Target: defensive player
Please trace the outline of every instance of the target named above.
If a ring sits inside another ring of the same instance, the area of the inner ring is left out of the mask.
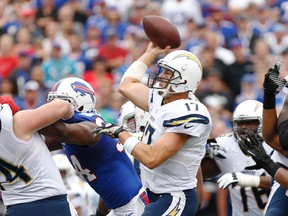
[[[170,52],[170,46],[163,50],[151,43],[150,43],[145,53],[127,69],[118,90],[131,101],[140,108],[149,112],[148,124],[146,126],[143,137],[141,142],[137,139],[133,137],[121,127],[109,124],[101,128],[94,130],[95,135],[103,133],[115,137],[119,137],[121,142],[126,150],[132,154],[141,164],[141,178],[144,186],[149,194],[150,205],[146,206],[143,214],[144,216],[173,215],[191,216],[196,214],[198,206],[198,201],[196,188],[197,182],[196,175],[205,152],[205,145],[211,129],[211,120],[209,112],[203,104],[193,94],[202,78],[202,67],[198,58],[190,52],[183,50],[177,50],[170,53],[158,62],[159,69],[159,74],[151,74],[149,80],[152,84],[145,85],[141,83],[142,78],[148,68],[155,60],[159,55]]]
[[[81,79],[73,77],[69,77],[62,80],[57,83],[48,94],[48,101],[52,101],[55,99],[61,99],[69,101],[74,107],[76,113],[71,119],[67,120],[68,124],[64,124],[63,122],[59,122],[51,127],[51,131],[42,131],[45,135],[62,142],[62,145],[69,160],[78,173],[82,175],[83,177],[100,196],[104,201],[108,208],[112,209],[108,215],[136,215],[136,211],[135,202],[139,191],[142,186],[141,182],[132,164],[123,147],[118,140],[111,139],[109,136],[103,135],[96,141],[87,125],[85,132],[79,129],[80,125],[70,124],[76,122],[89,121],[94,123],[93,126],[95,129],[95,124],[99,126],[106,123],[95,108],[96,99],[94,90],[88,83]],[[100,215],[99,211],[96,215]]]
[[[60,119],[68,119],[72,117],[74,113],[74,108],[67,101],[57,100],[33,110],[18,111],[17,107],[11,99],[10,102],[0,105],[0,119],[1,123],[0,134],[0,188],[2,192],[4,203],[7,207],[7,211],[6,216],[49,216],[53,215],[58,216],[67,216],[76,215],[76,211],[68,201],[65,187],[57,167],[54,162],[50,153],[42,137],[37,131],[42,128],[55,122]]]
[[[279,78],[280,66],[282,65],[277,61],[266,73],[263,85],[264,89],[263,116],[263,138],[270,146],[276,150],[271,157],[275,162],[265,155],[261,149],[261,145],[257,144],[257,139],[253,139],[253,134],[250,134],[250,140],[253,144],[249,146],[249,140],[244,139],[248,145],[246,145],[247,149],[251,149],[249,151],[256,162],[268,172],[274,179],[271,191],[265,213],[266,216],[272,216],[277,215],[281,216],[288,215],[287,203],[288,203],[287,191],[288,185],[287,170],[283,169],[288,167],[287,130],[288,121],[287,116],[288,99],[286,98],[278,119],[275,107],[275,97],[281,90],[286,82],[286,81]]]
[[[255,100],[248,100],[239,104],[236,108],[233,114],[233,133],[219,136],[215,140],[221,150],[214,154],[213,161],[210,157],[205,157],[202,162],[202,169],[204,177],[212,177],[221,173],[224,174],[218,181],[220,188],[228,188],[231,200],[233,216],[256,215],[261,216],[268,199],[270,188],[271,177],[266,173],[264,169],[259,169],[255,167],[255,163],[252,158],[246,155],[239,146],[239,140],[241,140],[241,135],[245,134],[245,130],[249,129],[257,133],[260,138],[262,134],[262,112],[263,108],[262,103]],[[265,143],[264,146],[268,154],[272,153],[273,149]]]

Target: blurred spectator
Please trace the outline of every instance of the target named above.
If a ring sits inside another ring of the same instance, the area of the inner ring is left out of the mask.
[[[58,10],[58,18],[59,22],[60,32],[62,32],[62,36],[67,39],[69,39],[69,36],[76,33],[82,37],[80,38],[84,38],[84,28],[83,24],[74,20],[75,15],[75,11],[73,7],[72,8],[70,4],[67,4],[63,6]]]
[[[69,41],[71,49],[71,51],[69,55],[68,56],[69,59],[75,62],[76,66],[76,70],[78,71],[79,76],[82,76],[87,69],[88,71],[91,67],[91,61],[90,61],[86,58],[85,53],[81,48],[81,37],[77,34],[71,34],[69,37]]]
[[[24,6],[20,11],[20,15],[21,29],[19,29],[19,31],[23,28],[27,29],[28,30],[30,34],[29,38],[30,42],[29,40],[30,44],[31,42],[44,37],[43,32],[36,24],[36,22],[35,9],[30,5],[26,5],[28,6]]]
[[[244,50],[245,55],[251,55],[251,54],[253,51],[255,44],[256,40],[260,38],[260,35],[254,32],[251,25],[251,19],[248,13],[244,12],[243,12],[235,16],[235,22],[237,30],[236,29],[236,34],[231,37],[233,38],[230,38],[229,43],[232,39],[237,38],[238,38]]]
[[[15,53],[13,43],[13,39],[10,35],[6,34],[4,35],[2,35],[0,39],[0,66],[1,64],[0,71],[0,78],[5,78],[9,77],[13,70],[17,67],[18,61],[18,59]]]
[[[14,86],[11,80],[7,78],[5,78],[1,80],[0,91],[1,95],[7,95],[11,97],[12,99],[14,96],[13,94],[14,90]]]
[[[262,80],[262,78],[264,79],[264,76],[267,71],[267,67],[268,68],[273,64],[274,64],[279,57],[272,54],[267,43],[264,39],[258,39],[255,44],[254,51],[253,49],[253,54],[250,58],[253,64],[255,73],[257,77],[257,80],[261,82],[258,83],[262,85],[264,80]],[[260,79],[261,76],[261,80]]]
[[[135,1],[133,0],[105,0],[105,2],[108,8],[114,7],[118,12],[119,13],[119,17],[123,22],[127,22],[128,21],[128,17],[132,6]],[[150,5],[152,3],[151,1]]]
[[[269,47],[269,48],[274,55],[280,55],[282,52],[283,51],[288,48],[288,27],[283,24],[278,23],[274,25],[272,29],[272,32],[269,32],[263,35],[264,39],[267,43]]]
[[[225,110],[232,113],[233,112],[234,98],[232,93],[227,87],[224,81],[223,80],[223,74],[216,68],[209,68],[203,76],[204,76],[202,81],[205,86],[206,87],[196,92],[197,97],[205,104],[210,104],[210,106],[214,106],[214,108],[220,111],[221,110]]]
[[[47,88],[44,84],[44,73],[41,66],[40,65],[36,65],[32,67],[30,75],[30,80],[34,80],[38,82],[39,86],[39,97],[43,104],[44,103],[45,103],[47,99],[48,92],[50,91],[50,88]]]
[[[243,75],[240,81],[240,92],[237,96],[236,95],[234,108],[235,108],[242,102],[246,100],[257,100],[261,102],[263,102],[263,97],[262,88],[261,88],[258,86],[255,74],[246,74],[244,75]]]
[[[99,51],[99,55],[105,57],[107,61],[108,67],[108,71],[111,72],[112,70],[117,68],[123,64],[128,52],[127,50],[121,47],[120,47],[118,39],[117,31],[113,28],[106,30],[107,43],[100,47]]]
[[[42,63],[42,68],[44,72],[44,84],[46,88],[51,88],[60,80],[68,76],[79,76],[77,70],[76,72],[75,62],[71,60],[67,57],[62,55],[61,52],[61,46],[58,42],[54,42],[52,46],[52,50],[50,58],[46,60]]]
[[[239,39],[233,39],[232,41],[231,39],[229,46],[235,57],[235,62],[228,66],[227,74],[225,74],[224,79],[226,83],[227,83],[229,88],[232,92],[234,97],[236,97],[240,92],[240,81],[243,75],[247,73],[254,73],[253,63],[250,61],[249,57],[245,55],[245,52]]]
[[[85,32],[85,37],[83,41],[81,43],[81,48],[84,52],[85,57],[88,61],[86,67],[87,67],[86,70],[88,70],[92,68],[91,64],[93,60],[99,53],[99,47],[104,43],[101,37],[101,29],[100,25],[95,19],[91,18],[89,18],[86,23]]]
[[[31,33],[30,32],[27,28],[23,27],[19,29],[19,30],[16,34],[16,41],[15,48],[15,52],[18,53],[23,50],[24,50],[30,54],[32,58],[32,55],[33,57],[35,51],[34,47],[32,43]]]
[[[129,23],[133,24],[134,25],[142,27],[142,21],[145,16],[148,15],[147,12],[147,1],[143,0],[135,0],[133,6],[132,5],[131,11],[129,17]]]
[[[201,8],[199,1],[193,0],[163,0],[161,11],[162,16],[166,17],[174,23],[179,31],[180,35],[182,35],[185,33],[186,23],[187,19],[192,17],[195,23],[199,24],[203,24],[204,20],[203,19]]]
[[[42,5],[39,7],[37,7],[36,14],[36,23],[39,28],[43,31],[44,31],[50,20],[51,21],[57,21],[58,19],[58,9],[57,9],[55,4],[55,0],[41,0]]]
[[[104,57],[100,56],[98,56],[94,59],[93,63],[92,70],[84,72],[83,79],[89,83],[93,88],[96,91],[94,92],[98,92],[101,91],[100,87],[100,83],[105,82],[114,82],[114,78],[112,74],[107,72],[107,61]]]
[[[40,99],[39,94],[39,86],[38,82],[34,80],[29,80],[24,86],[25,93],[24,94],[24,98],[15,98],[16,105],[17,104],[20,108],[21,109],[34,109],[44,104],[43,103],[42,99]]]
[[[227,11],[228,13],[226,6],[221,6],[211,3],[210,6],[210,15],[206,17],[206,21],[205,22],[208,28],[213,31],[219,33],[223,38],[223,44],[227,45],[232,36],[235,35],[236,31],[236,27],[234,23],[230,20],[227,17]]]
[[[220,34],[216,32],[211,31],[207,31],[204,37],[205,47],[210,49],[213,50],[214,50],[214,54],[216,59],[220,59],[226,66],[235,62],[235,57],[232,51],[223,47],[224,46],[224,42],[222,39]]]
[[[116,7],[112,6],[107,8],[105,16],[107,22],[103,24],[101,32],[101,36],[104,42],[107,42],[109,35],[109,33],[107,32],[112,31],[109,29],[113,29],[115,30],[117,34],[118,40],[123,40],[126,31],[127,25],[125,22],[123,22],[121,17]]]
[[[226,73],[227,69],[227,65],[220,59],[216,57],[215,50],[216,52],[215,48],[209,47],[204,47],[201,51],[200,55],[199,56],[202,64],[203,70],[203,76],[205,76],[208,70],[209,72],[211,68],[212,69],[216,69],[218,73],[220,73],[222,78],[223,77],[224,77]]]
[[[273,27],[275,23],[274,22],[271,18],[270,13],[270,8],[264,4],[263,5],[259,5],[256,9],[257,9],[256,15],[252,21],[251,22],[252,27],[254,32],[258,35],[263,36],[263,34],[268,33],[266,32],[271,32]]]
[[[67,55],[69,54],[71,49],[70,46],[68,39],[65,38],[60,30],[59,22],[51,21],[47,23],[45,24],[47,24],[45,28],[45,37],[42,41],[42,45],[44,54],[44,58],[46,58],[50,56],[52,49],[52,44],[56,42],[60,44],[61,48],[61,54],[63,55]]]
[[[24,50],[24,49],[18,51],[18,63],[17,67],[13,71],[9,77],[12,82],[14,86],[14,90],[13,95],[16,97],[24,98],[24,84],[30,79],[30,75],[32,64],[32,56],[29,51],[30,50]]]

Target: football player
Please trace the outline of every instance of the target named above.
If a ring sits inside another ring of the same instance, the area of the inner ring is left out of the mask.
[[[36,109],[19,111],[15,103],[11,99],[1,100],[0,101],[0,140],[0,189],[2,193],[3,201],[7,208],[6,216],[43,216],[47,215],[64,216],[78,215],[73,206],[68,202],[66,189],[63,182],[58,169],[42,137],[37,131],[61,119],[68,119],[72,117],[74,113],[74,108],[66,101],[58,99],[48,104],[43,105]]]
[[[288,185],[287,171],[288,163],[287,132],[288,118],[287,120],[288,113],[287,109],[288,105],[288,100],[286,95],[282,110],[277,118],[277,112],[275,108],[275,98],[282,88],[284,93],[287,92],[287,86],[283,87],[286,83],[286,80],[279,78],[281,62],[277,61],[273,66],[269,68],[268,72],[266,73],[263,85],[264,89],[263,114],[263,138],[270,146],[276,150],[272,156],[272,161],[265,153],[264,155],[258,140],[253,138],[253,134],[250,133],[250,139],[244,139],[245,141],[247,150],[255,161],[269,173],[274,178],[271,191],[265,211],[265,216],[284,215],[288,215],[287,203],[288,203],[287,191]]]
[[[198,207],[198,200],[196,188],[197,184],[196,174],[200,166],[200,163],[205,154],[205,145],[211,129],[211,120],[210,115],[206,107],[193,94],[201,80],[202,76],[202,67],[198,58],[190,52],[183,50],[176,50],[168,54],[158,62],[159,70],[159,74],[151,74],[149,80],[152,84],[148,83],[147,86],[141,83],[142,78],[148,68],[155,60],[159,55],[170,52],[170,47],[162,49],[150,43],[147,48],[146,52],[128,68],[123,77],[119,87],[119,91],[137,106],[145,111],[149,112],[149,118],[141,141],[132,136],[121,127],[109,124],[94,130],[95,135],[103,133],[114,137],[118,137],[126,150],[132,154],[141,164],[141,179],[147,191],[150,205],[146,206],[143,214],[144,216],[173,215],[191,216],[196,214]]]
[[[233,133],[222,135],[216,138],[212,143],[208,143],[208,148],[214,149],[214,152],[209,157],[205,157],[201,163],[204,178],[211,177],[221,174],[223,174],[218,182],[220,188],[228,188],[231,200],[232,210],[233,216],[254,215],[262,215],[269,195],[271,178],[266,171],[255,166],[256,164],[250,156],[245,154],[246,152],[242,150],[239,144],[239,140],[241,140],[241,136],[245,135],[245,130],[252,130],[259,136],[259,140],[262,136],[262,112],[263,108],[262,103],[255,100],[248,100],[239,104],[234,111],[232,120],[233,124]],[[272,154],[273,150],[269,145],[263,144],[268,154]],[[218,147],[218,151],[215,151],[215,146],[216,144]]]
[[[95,93],[92,87],[85,81],[79,78],[73,77],[69,77],[57,82],[48,95],[48,101],[52,101],[56,99],[60,99],[68,101],[72,104],[75,109],[75,115],[64,124],[63,122],[58,122],[49,128],[42,132],[45,136],[49,138],[49,143],[56,143],[56,138],[60,142],[69,160],[75,169],[89,184],[100,196],[104,201],[105,205],[111,210],[108,215],[136,215],[135,201],[138,193],[142,186],[141,182],[132,164],[123,147],[118,140],[111,139],[109,136],[104,135],[95,140],[89,127],[83,129],[83,121],[89,121],[94,127],[106,124],[99,113],[95,108],[96,100]],[[96,215],[104,215],[99,210]],[[77,122],[81,123],[73,124]]]

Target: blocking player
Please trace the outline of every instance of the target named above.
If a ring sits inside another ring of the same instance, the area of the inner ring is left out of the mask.
[[[47,215],[64,216],[72,216],[76,215],[75,209],[68,201],[65,187],[57,167],[54,162],[50,153],[42,137],[37,131],[42,128],[55,122],[60,119],[68,119],[72,117],[74,113],[74,108],[67,102],[59,99],[35,109],[20,111],[11,99],[2,101],[0,98],[0,120],[1,124],[0,129],[0,187],[4,203],[7,207],[6,216],[43,216]]]

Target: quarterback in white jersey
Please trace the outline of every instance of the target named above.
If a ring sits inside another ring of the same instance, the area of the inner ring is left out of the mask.
[[[123,77],[119,87],[119,91],[137,106],[145,111],[149,111],[148,122],[145,128],[141,142],[119,126],[108,124],[102,127],[94,129],[94,134],[99,134],[103,133],[113,137],[119,138],[125,149],[133,155],[141,164],[141,177],[143,184],[147,191],[148,197],[139,197],[142,199],[149,199],[150,204],[145,207],[143,216],[177,215],[188,216],[192,216],[196,214],[198,206],[198,200],[196,188],[197,184],[196,174],[200,168],[201,161],[204,156],[206,142],[212,127],[210,115],[206,107],[193,94],[201,80],[202,76],[202,66],[198,58],[190,52],[183,50],[176,50],[171,52],[158,62],[159,74],[150,74],[149,79],[148,86],[141,83],[142,78],[146,72],[147,68],[152,64],[158,55],[170,52],[170,47],[162,49],[151,43],[150,43],[145,53],[127,69]]]
[[[218,169],[218,174],[222,173],[223,175],[218,181],[220,188],[228,188],[231,200],[232,210],[233,216],[259,216],[263,215],[263,211],[268,199],[270,188],[270,183],[271,179],[269,175],[265,170],[255,166],[256,164],[254,160],[243,152],[239,145],[240,135],[244,134],[246,129],[250,129],[261,135],[262,129],[262,109],[263,111],[262,103],[254,100],[248,100],[239,104],[236,108],[233,114],[233,133],[220,136],[215,139],[219,149],[222,149],[213,158],[217,166],[214,170]],[[274,150],[263,141],[263,146],[267,154],[271,155]],[[204,177],[206,172],[211,172],[202,167]],[[206,160],[212,160],[209,158],[205,158],[202,163],[208,164]],[[208,148],[211,148],[211,143],[208,143]]]
[[[11,108],[8,104],[0,104],[0,120],[1,124],[0,133],[0,186],[4,203],[7,207],[7,211],[6,215],[20,216],[29,215],[33,216],[52,215],[66,216],[75,215],[75,209],[71,206],[67,200],[66,190],[57,167],[54,162],[50,153],[42,137],[37,131],[42,128],[57,121],[62,118],[69,118],[74,114],[74,109],[68,102],[57,100],[33,110],[26,110],[17,112],[13,115]]]

